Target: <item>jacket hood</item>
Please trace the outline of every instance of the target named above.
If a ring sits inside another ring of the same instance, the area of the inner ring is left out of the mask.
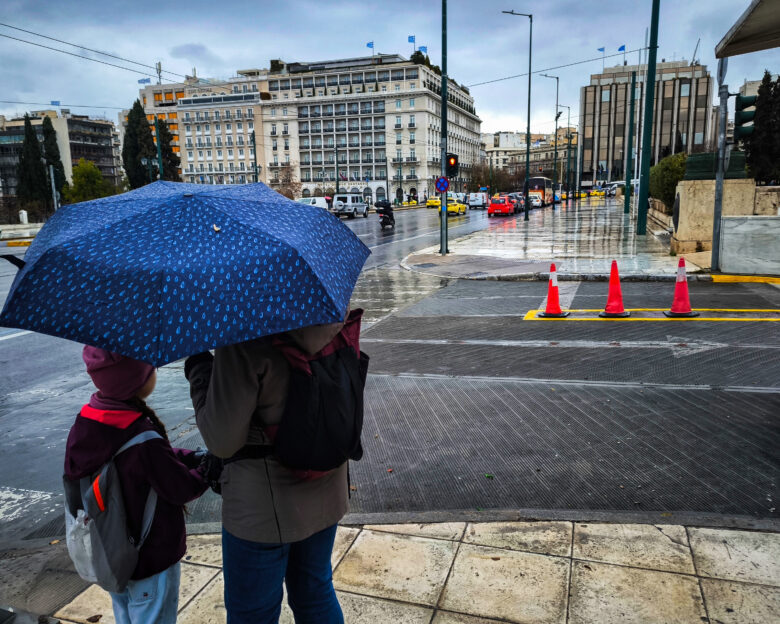
[[[64,469],[65,476],[69,479],[79,479],[91,475],[104,465],[125,442],[138,433],[152,426],[146,419],[142,418],[140,412],[126,411],[127,415],[122,422],[116,423],[118,415],[114,412],[106,411],[102,421],[94,417],[99,410],[90,411],[85,407],[76,419],[67,439]],[[90,418],[82,414],[90,414]],[[148,422],[148,427],[143,425]]]

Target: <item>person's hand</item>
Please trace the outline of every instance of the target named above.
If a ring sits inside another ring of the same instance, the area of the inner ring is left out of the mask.
[[[216,494],[221,494],[221,485],[219,481],[224,465],[224,463],[222,459],[207,451],[203,455],[198,469],[209,486]]]

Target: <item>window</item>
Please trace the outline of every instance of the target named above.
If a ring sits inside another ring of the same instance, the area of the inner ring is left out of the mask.
[[[271,116],[274,117],[276,116],[276,109],[277,108],[273,107],[271,109]]]
[[[203,152],[204,151],[200,150],[198,152],[198,157],[199,159],[203,159]]]
[[[244,158],[244,149],[240,149],[239,148],[238,153],[239,158]]]
[[[283,116],[287,116],[288,114],[288,109],[287,107],[283,107],[282,110],[282,114]]]
[[[234,154],[234,150],[230,149],[226,152],[228,153],[228,158],[232,159]]]
[[[415,100],[414,98],[410,98],[409,103],[410,108],[414,108],[415,106]]]
[[[323,96],[324,94],[324,89],[318,89],[317,93],[319,96]]]
[[[274,150],[274,151],[278,149],[278,143],[276,139],[273,139],[272,142],[272,150]]]
[[[283,126],[283,134],[288,134],[289,130],[289,128],[288,123],[284,123]]]
[[[386,92],[387,90],[387,85],[382,85],[381,88],[382,92]]]
[[[415,132],[411,132],[409,133],[410,139],[410,144],[414,144],[415,142]]]
[[[221,126],[218,122],[216,125],[215,123],[215,132],[220,132],[221,130]]]
[[[289,99],[289,93],[284,93],[283,96],[284,100]]]
[[[610,93],[609,89],[603,89],[601,93],[601,101],[604,102],[609,102],[610,100]]]
[[[285,138],[284,141],[284,148],[285,150],[289,150],[289,139]]]
[[[681,84],[680,92],[680,96],[682,97],[686,97],[690,96],[690,83],[685,83]]]
[[[186,126],[185,124],[185,131],[187,135],[191,134],[191,125],[187,124]]]
[[[413,90],[414,89],[416,88],[416,83],[414,82],[410,82],[410,86],[409,88]]]
[[[395,84],[395,90],[396,92],[400,91],[400,84]]]
[[[223,151],[221,150],[217,150],[217,157],[218,159],[222,159],[223,157]]]
[[[193,160],[193,151],[189,151],[187,152],[188,156],[188,160]]]
[[[236,127],[238,132],[243,130],[243,126],[242,122],[237,122]]]
[[[226,126],[226,131],[231,132],[232,130],[232,125],[231,123],[227,123]]]
[[[253,122],[248,122],[248,130],[252,131],[254,130],[254,126]]]
[[[398,99],[395,101],[395,105],[396,109],[401,109],[401,101],[402,100]]]

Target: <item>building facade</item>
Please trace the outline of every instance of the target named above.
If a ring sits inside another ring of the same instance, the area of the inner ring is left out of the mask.
[[[61,109],[59,114],[56,110],[34,111],[30,113],[31,123],[41,144],[43,140],[42,124],[45,117],[49,118],[56,133],[60,156],[68,183],[72,183],[72,169],[80,158],[93,162],[100,170],[103,177],[112,184],[117,185],[121,184],[123,174],[116,146],[116,130],[113,122],[103,119],[96,119],[86,116],[73,114],[67,109]],[[10,119],[0,116],[0,193],[13,196],[16,194],[18,164],[24,138],[24,117]]]
[[[530,176],[541,175],[561,182],[565,180],[567,164],[571,172],[575,172],[577,163],[577,135],[576,128],[558,128],[557,139],[557,164],[555,151],[556,134],[533,134],[530,152]],[[498,132],[493,134],[482,134],[485,145],[485,163],[495,170],[502,169],[511,175],[524,176],[526,159],[525,133]],[[571,134],[571,144],[567,141]]]
[[[583,186],[625,178],[625,158],[627,154],[631,75],[636,70],[634,153],[642,151],[635,146],[641,146],[646,85],[645,74],[647,65],[625,65],[605,69],[603,73],[592,75],[589,85],[581,88],[580,99],[580,133],[582,137],[581,170]],[[712,120],[713,81],[706,66],[681,61],[657,63],[651,159],[651,166],[667,155],[683,151],[689,153],[707,151],[711,147],[714,130]]]
[[[256,152],[258,179],[278,189],[289,176],[300,182],[303,196],[346,190],[360,193],[375,200],[390,196],[405,199],[433,194],[433,182],[440,173],[441,79],[432,69],[395,55],[374,56],[309,63],[271,62],[271,69],[240,70],[237,77],[222,81],[189,78],[182,83],[145,86],[139,94],[150,124],[157,116],[166,119],[174,137],[174,149],[182,159],[181,176],[185,182],[212,184],[253,182]],[[448,151],[459,154],[462,177],[454,184],[464,186],[472,166],[478,162],[480,122],[467,89],[448,83]],[[127,110],[119,116],[125,122]]]

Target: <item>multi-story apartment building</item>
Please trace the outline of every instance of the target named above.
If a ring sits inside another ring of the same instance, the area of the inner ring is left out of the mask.
[[[57,142],[67,181],[72,183],[72,168],[82,158],[96,164],[104,178],[111,183],[117,185],[121,183],[123,173],[115,146],[115,125],[108,120],[73,114],[67,109],[61,109],[59,115],[56,110],[34,111],[30,113],[31,123],[41,144],[43,140],[42,124],[45,117],[49,117],[57,136]],[[6,195],[15,195],[17,183],[17,168],[24,138],[24,117],[10,119],[0,116],[0,192]]]
[[[189,78],[182,83],[146,86],[139,93],[150,124],[158,115],[166,119],[174,136],[174,150],[181,155],[183,181],[210,184],[244,183],[254,180],[255,146],[257,150],[258,179],[276,187],[282,184],[285,171],[301,183],[303,196],[341,190],[355,191],[376,200],[388,196],[403,198],[433,194],[433,182],[440,173],[441,77],[429,67],[413,63],[396,54],[307,63],[271,62],[271,68],[237,71],[238,76],[224,81]],[[467,179],[472,166],[478,162],[480,118],[476,117],[473,100],[467,89],[450,82],[448,86],[448,151],[460,154],[462,185]],[[128,112],[124,110],[119,119],[125,121]]]
[[[623,180],[625,176],[625,159],[627,152],[631,73],[636,70],[634,151],[641,145],[646,84],[645,75],[647,65],[624,65],[605,69],[603,73],[591,75],[590,85],[580,88],[580,133],[582,137],[582,183],[588,186],[598,181]],[[689,153],[705,151],[709,148],[713,137],[712,114],[713,81],[705,65],[692,65],[685,61],[669,62],[657,63],[651,159],[652,166],[665,156],[682,151]]]
[[[361,193],[371,199],[421,197],[434,194],[434,180],[441,172],[440,134],[441,130],[441,77],[428,66],[409,61],[398,55],[378,55],[312,63],[288,63],[274,60],[268,80],[272,100],[265,103],[264,136],[271,138],[265,145],[271,185],[278,179],[273,174],[288,162],[298,170],[304,196],[338,188]],[[468,179],[471,168],[478,163],[481,121],[475,113],[473,99],[467,90],[450,81],[448,85],[448,151],[459,155],[462,178],[454,183],[461,187]]]
[[[564,179],[568,160],[571,171],[576,170],[577,144],[577,135],[576,128],[558,128],[557,175],[553,176],[555,169],[555,134],[533,134],[530,152],[530,175],[542,175],[556,179],[559,183]],[[487,142],[485,148],[486,164],[495,169],[504,169],[512,175],[524,175],[526,158],[525,133],[498,132],[494,134],[482,135],[483,143]],[[572,134],[570,147],[568,141],[568,133]]]
[[[261,98],[270,98],[267,88],[266,70],[251,69],[238,71],[236,76],[227,80],[218,80],[189,77],[180,83],[148,86],[140,90],[139,96],[154,136],[154,118],[165,119],[173,136],[172,149],[181,159],[180,175],[186,182],[211,184],[246,183],[254,180],[255,149],[252,143],[252,133],[262,116]],[[258,158],[259,179],[263,179],[264,161]],[[120,118],[123,131],[126,122],[128,111],[122,111]],[[264,139],[259,131],[255,139],[259,146]]]

